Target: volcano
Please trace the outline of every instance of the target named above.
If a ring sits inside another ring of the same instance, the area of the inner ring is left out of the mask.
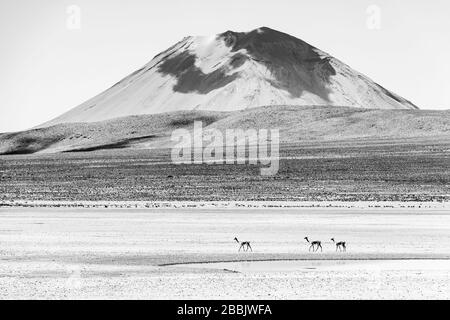
[[[367,139],[383,140],[448,138],[450,115],[448,111],[419,110],[414,104],[389,91],[337,59],[301,40],[284,33],[264,27],[248,32],[235,32],[229,31],[209,37],[187,37],[155,57],[147,64],[102,93],[56,118],[33,129],[20,132],[0,134],[0,155],[39,153],[77,152],[117,149],[153,149],[170,148],[173,144],[171,137],[173,130],[181,128],[191,130],[195,121],[201,121],[205,127],[223,130],[230,128],[279,128],[281,142],[294,144],[324,141],[341,141]]]
[[[228,31],[217,35],[204,37],[187,37],[156,56],[147,64],[102,93],[56,118],[42,125],[44,127],[62,123],[102,121],[125,116],[194,110],[211,111],[234,111],[263,106],[285,105],[306,106],[340,106],[373,109],[418,109],[414,104],[380,86],[364,75],[356,71],[337,59],[299,39],[290,35],[265,27],[248,32],[238,32]]]

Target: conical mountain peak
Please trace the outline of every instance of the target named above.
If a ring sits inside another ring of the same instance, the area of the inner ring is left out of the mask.
[[[418,108],[408,101],[385,89],[345,64],[300,39],[285,33],[266,27],[261,27],[248,32],[227,31],[213,36],[186,37],[165,51],[159,54],[146,65],[104,92],[46,124],[50,125],[68,122],[91,122],[132,115],[151,114],[183,110],[233,111],[262,106],[277,105],[318,106],[343,106],[378,109],[411,109]]]

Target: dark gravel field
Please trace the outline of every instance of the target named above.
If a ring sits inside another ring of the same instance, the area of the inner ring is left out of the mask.
[[[21,200],[63,200],[80,201],[84,200],[135,201],[262,201],[266,200],[307,201],[340,200],[349,201],[450,201],[450,141],[426,139],[421,141],[413,140],[359,140],[290,145],[286,144],[281,147],[279,172],[274,176],[261,176],[258,166],[249,164],[241,165],[209,164],[175,165],[170,161],[170,150],[144,150],[122,149],[87,152],[79,152],[39,155],[0,156],[0,201]]]

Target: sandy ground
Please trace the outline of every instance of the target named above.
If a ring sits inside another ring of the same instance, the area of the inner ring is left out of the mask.
[[[405,208],[377,208],[215,209],[102,209],[0,208],[0,299],[43,298],[83,298],[192,299],[196,298],[229,299],[251,298],[262,299],[374,299],[450,299],[450,211],[441,209]],[[320,253],[308,253],[308,245],[303,241],[304,236],[323,241],[324,252]],[[241,240],[251,240],[253,252],[237,253],[238,245],[232,240],[236,236]],[[347,241],[348,253],[336,253],[330,237]]]

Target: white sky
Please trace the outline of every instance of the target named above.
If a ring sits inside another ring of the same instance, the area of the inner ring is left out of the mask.
[[[450,35],[449,0],[322,0],[318,1],[304,0],[165,0],[161,1],[143,0],[14,0],[0,1],[0,132],[27,129],[55,117],[99,93],[151,60],[154,56],[188,35],[205,35],[221,33],[227,30],[246,31],[265,26],[285,32],[304,40],[348,64],[390,90],[394,91],[424,109],[450,109]],[[81,10],[81,30],[70,30],[67,26],[68,15],[65,11],[69,5],[77,5]],[[366,12],[369,5],[377,5],[381,10],[380,30],[369,29],[367,23],[370,15]]]

